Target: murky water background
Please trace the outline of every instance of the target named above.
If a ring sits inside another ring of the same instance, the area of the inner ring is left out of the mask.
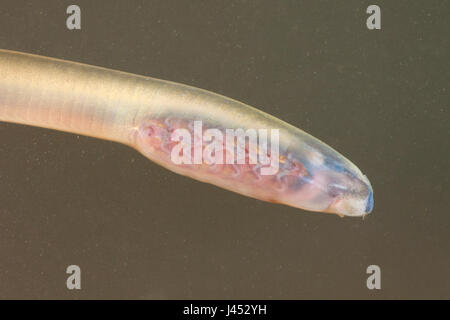
[[[367,1],[78,1],[82,11],[82,30],[73,32],[65,29],[65,10],[71,1],[3,1],[0,10],[0,47],[87,63],[189,84],[228,96],[255,106],[301,128],[331,145],[357,164],[370,179],[375,193],[375,211],[365,219],[339,218],[254,200],[174,174],[152,163],[132,149],[118,144],[37,128],[0,123],[0,298],[250,298],[302,299],[309,298],[450,298],[448,167],[449,149],[449,3],[444,1],[375,1],[382,9],[382,31],[368,31],[365,24]],[[82,271],[82,290],[66,290],[66,266],[78,264]],[[373,264],[381,267],[381,291],[366,289],[366,267]]]

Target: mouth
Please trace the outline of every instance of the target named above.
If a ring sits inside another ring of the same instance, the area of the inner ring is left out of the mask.
[[[327,209],[326,212],[338,214],[340,216],[350,216],[357,217],[364,216],[372,212],[374,205],[373,192],[370,184],[367,184],[367,190],[365,198],[355,194],[354,195],[344,194],[337,196]]]

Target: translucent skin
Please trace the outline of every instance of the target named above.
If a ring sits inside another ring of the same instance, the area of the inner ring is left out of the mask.
[[[60,60],[4,50],[0,50],[0,120],[38,126],[81,134],[124,143],[135,148],[147,157],[172,171],[257,199],[284,204],[312,211],[335,213],[340,215],[361,216],[371,211],[373,206],[373,191],[368,180],[355,165],[330,147],[305,132],[261,111],[239,102],[204,90],[166,81]],[[193,134],[192,121],[202,121],[205,128],[214,128],[223,132],[227,129],[278,129],[280,137],[279,170],[275,175],[261,175],[260,166],[252,164],[176,164],[169,158],[174,144],[169,138],[173,130],[182,128]]]
[[[236,192],[265,201],[280,203],[308,210],[351,216],[363,216],[373,209],[373,192],[369,181],[356,166],[325,144],[304,132],[268,115],[233,100],[203,91],[201,100],[204,105],[197,109],[199,98],[184,91],[192,88],[182,88],[185,101],[179,102],[183,109],[176,110],[177,90],[178,84],[169,84],[176,87],[169,90],[175,95],[171,103],[160,102],[164,105],[170,105],[172,110],[159,114],[157,118],[142,118],[136,131],[135,138],[137,149],[149,158],[174,172]],[[225,128],[242,129],[280,128],[280,139],[279,172],[274,175],[260,175],[260,165],[242,164],[197,165],[191,164],[175,165],[170,158],[171,151],[174,145],[170,138],[170,133],[179,128],[187,129],[193,137],[192,122],[201,118],[206,125],[204,129],[217,128],[223,132]],[[205,115],[205,111],[216,105],[229,112],[236,108],[237,115],[223,113],[215,119]],[[190,108],[190,100],[196,105]],[[216,99],[222,100],[220,106]],[[242,113],[247,108],[248,114]]]

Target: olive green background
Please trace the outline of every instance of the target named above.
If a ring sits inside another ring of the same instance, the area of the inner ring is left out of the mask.
[[[55,299],[109,298],[140,299],[243,299],[349,299],[450,298],[449,191],[449,24],[450,2],[444,1],[27,1],[0,0],[0,47],[86,63],[188,84],[228,96],[257,107],[311,133],[348,157],[368,176],[374,188],[375,210],[366,218],[341,218],[258,201],[177,175],[158,166],[126,146],[76,135],[0,122],[0,298]],[[66,30],[66,9],[69,4],[79,4],[82,11],[82,31]],[[382,8],[382,31],[369,31],[366,27],[366,7],[374,3]],[[78,264],[82,270],[82,290],[69,291],[65,286],[67,265]],[[373,264],[381,266],[381,290],[366,289],[366,267]]]

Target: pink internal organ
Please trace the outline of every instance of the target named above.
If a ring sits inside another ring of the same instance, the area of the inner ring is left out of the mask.
[[[189,131],[191,136],[191,164],[180,164],[179,166],[190,169],[209,173],[227,179],[238,179],[242,182],[252,184],[272,184],[275,189],[280,192],[285,191],[292,185],[298,183],[298,179],[309,174],[303,165],[289,154],[287,156],[279,155],[279,169],[277,173],[273,175],[262,175],[260,170],[264,165],[257,163],[251,163],[248,144],[245,149],[245,164],[237,164],[235,154],[235,163],[231,164],[225,163],[222,164],[218,163],[207,164],[205,160],[200,164],[194,164],[194,156],[195,142],[202,141],[202,137],[194,137],[193,121],[186,121],[170,118],[163,120],[149,120],[142,129],[148,144],[151,150],[166,161],[171,161],[172,148],[180,142],[171,140],[172,133],[177,129],[185,129]],[[224,141],[222,145],[224,161],[226,158],[226,152],[235,152],[234,147],[226,146]],[[210,142],[202,142],[202,156],[205,148]],[[202,132],[204,133],[208,128],[203,124]],[[221,131],[225,138],[225,129]],[[266,156],[270,161],[270,152]]]

